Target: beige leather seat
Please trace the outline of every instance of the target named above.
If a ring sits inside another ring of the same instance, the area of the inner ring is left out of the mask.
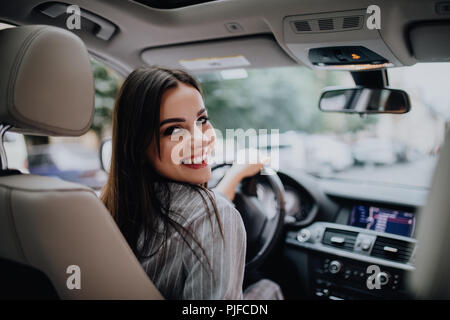
[[[427,203],[419,213],[418,226],[418,244],[416,256],[416,271],[412,273],[411,280],[411,288],[418,298],[435,299],[450,299],[450,249],[449,245],[450,241],[450,130],[447,130],[444,146],[441,148],[439,157],[428,196]]]
[[[57,179],[26,174],[16,174],[2,170],[0,181],[0,257],[35,267],[47,275],[61,298],[68,299],[161,299],[162,297],[150,280],[133,254],[109,213],[91,189]],[[0,123],[5,129],[11,126],[10,130],[42,135],[77,136],[86,132],[91,125],[94,108],[94,95],[93,78],[88,54],[81,40],[69,31],[49,26],[25,26],[0,31],[0,63],[1,67],[0,82]],[[72,275],[66,271],[70,265],[80,266],[81,289],[68,289],[67,279]],[[3,159],[2,167],[7,165]]]

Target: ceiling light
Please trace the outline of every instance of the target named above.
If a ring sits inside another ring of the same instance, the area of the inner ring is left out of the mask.
[[[242,68],[238,68],[236,69],[229,69],[220,71],[220,73],[222,77],[222,79],[226,80],[237,79],[244,79],[248,77],[248,74],[246,70]]]

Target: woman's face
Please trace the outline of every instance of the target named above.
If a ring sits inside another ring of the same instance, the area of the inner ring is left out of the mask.
[[[162,96],[160,110],[160,158],[158,155],[157,146],[154,141],[147,149],[147,155],[150,162],[157,171],[163,176],[172,180],[197,184],[201,184],[206,182],[210,179],[211,169],[209,164],[214,145],[215,137],[213,128],[208,119],[207,114],[201,94],[194,87],[178,82],[178,86],[167,90]]]

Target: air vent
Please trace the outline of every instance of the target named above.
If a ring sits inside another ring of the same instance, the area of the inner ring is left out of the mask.
[[[362,28],[364,19],[362,15],[351,15],[353,16],[339,17],[335,17],[316,19],[304,19],[294,20],[290,22],[292,28],[294,32],[299,33],[316,33],[329,32],[346,31],[350,31],[357,30]]]
[[[343,29],[350,29],[357,28],[360,26],[361,18],[360,16],[351,16],[349,17],[344,17],[343,22]]]
[[[335,229],[327,228],[325,231],[322,242],[325,245],[331,246],[345,250],[352,251],[354,247],[357,236],[358,233],[349,231]]]
[[[311,28],[311,27],[308,21],[295,21],[294,24],[295,28],[297,32],[307,32],[312,31]]]
[[[414,248],[414,244],[406,241],[398,240],[389,238],[381,237],[377,237],[377,238],[371,253],[372,256],[404,263],[409,261],[411,257]]]
[[[334,28],[334,26],[333,19],[319,19],[318,21],[319,29],[322,31],[333,30]]]

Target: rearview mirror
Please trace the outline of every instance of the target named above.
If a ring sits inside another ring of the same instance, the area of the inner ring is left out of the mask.
[[[386,88],[377,88],[355,87],[353,88],[325,88],[321,96],[319,103],[319,110],[327,112],[334,112],[357,113],[363,114],[368,113],[394,113],[399,114],[408,112],[410,109],[410,104],[408,94],[402,90]]]

